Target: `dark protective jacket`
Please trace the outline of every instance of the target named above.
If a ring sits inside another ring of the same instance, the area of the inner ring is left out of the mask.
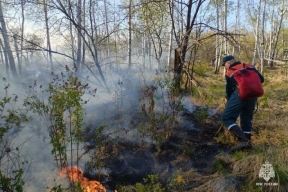
[[[226,98],[228,101],[230,97],[235,90],[237,86],[237,84],[236,79],[235,81],[233,74],[231,77],[229,70],[228,70],[225,76],[226,82]],[[238,61],[230,65],[229,69],[232,68],[232,67],[237,69],[238,68],[242,68],[242,63]],[[264,77],[254,68],[254,69],[258,74],[262,84],[264,81]],[[247,63],[246,65],[248,65]]]

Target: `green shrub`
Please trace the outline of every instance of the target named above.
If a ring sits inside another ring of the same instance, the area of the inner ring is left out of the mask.
[[[139,114],[142,118],[142,120],[137,127],[140,134],[142,138],[151,137],[156,143],[158,147],[167,139],[171,136],[171,130],[172,126],[178,123],[177,118],[179,113],[183,108],[180,98],[175,96],[175,95],[172,83],[168,81],[163,81],[159,80],[156,85],[146,86],[142,91],[142,95],[140,99],[141,110]]]
[[[136,183],[136,188],[137,192],[164,192],[164,189],[158,181],[159,181],[159,176],[157,175],[148,175],[148,177],[143,179],[143,183]]]
[[[21,124],[28,121],[29,117],[26,115],[26,111],[22,111],[21,109],[17,108],[18,96],[14,94],[14,98],[8,96],[8,89],[10,86],[4,77],[3,79],[3,83],[5,87],[5,93],[0,99],[0,151],[0,188],[4,191],[12,192],[13,191],[22,192],[24,183],[25,183],[23,179],[24,173],[24,168],[25,164],[30,163],[25,159],[21,158],[19,146],[9,146],[12,142],[8,132],[18,131],[22,128]]]

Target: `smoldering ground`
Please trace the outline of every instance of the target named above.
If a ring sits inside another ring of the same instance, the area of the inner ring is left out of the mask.
[[[29,116],[29,121],[21,123],[21,127],[13,127],[6,135],[2,142],[5,149],[10,148],[13,152],[17,152],[15,161],[20,163],[27,162],[23,165],[24,169],[24,173],[25,188],[30,191],[36,191],[59,184],[68,183],[59,178],[59,171],[51,153],[52,147],[50,143],[49,132],[48,126],[42,117],[27,110],[27,107],[23,106],[23,102],[25,98],[32,94],[37,94],[38,99],[45,101],[50,94],[45,91],[48,87],[48,85],[53,79],[53,75],[50,74],[49,69],[39,67],[25,70],[21,79],[21,83],[13,83],[8,80],[2,84],[1,91],[1,98],[8,97],[15,97],[17,94],[17,100],[8,106],[21,111]],[[116,138],[122,135],[122,138],[129,138],[136,141],[135,135],[137,128],[131,129],[130,125],[139,110],[139,90],[145,85],[150,83],[150,77],[145,76],[143,71],[131,70],[128,76],[126,68],[117,68],[117,73],[110,71],[106,77],[109,83],[110,93],[92,82],[97,82],[93,77],[87,78],[82,78],[81,81],[88,83],[91,89],[97,88],[97,92],[94,98],[87,92],[82,98],[90,101],[85,106],[85,123],[84,136],[86,139],[82,145],[94,145],[94,136],[91,132],[95,131],[97,127],[105,124],[108,127],[102,132],[112,138]],[[66,77],[74,73],[70,71],[66,72],[64,68],[62,70],[56,71],[54,75],[60,75],[62,72]],[[86,162],[89,158],[89,154],[82,156],[83,161],[80,161],[80,167],[84,168]],[[10,162],[12,157],[7,157],[4,161]],[[10,166],[10,163],[4,164],[2,162],[2,166]],[[149,74],[149,76],[155,75],[155,71]],[[5,156],[5,150],[2,154]]]
[[[117,182],[133,184],[141,181],[150,174],[159,174],[161,182],[165,183],[167,178],[171,177],[178,169],[188,170],[197,167],[205,167],[209,162],[205,159],[218,153],[218,145],[213,146],[210,142],[199,144],[200,136],[204,140],[212,136],[198,129],[193,112],[200,109],[191,103],[190,98],[178,98],[180,103],[185,108],[171,110],[171,99],[168,93],[168,84],[162,85],[167,74],[159,74],[155,69],[149,70],[136,67],[129,71],[124,67],[119,67],[114,70],[107,70],[105,74],[110,90],[104,90],[90,74],[82,74],[80,79],[83,84],[88,83],[89,87],[81,99],[89,101],[84,106],[83,142],[80,143],[78,156],[73,156],[72,164],[74,165],[79,158],[79,165],[84,171],[84,175],[91,179],[100,180],[110,190],[114,190]],[[23,84],[10,84],[8,95],[18,95],[18,101],[13,107],[26,111],[26,114],[32,117],[29,121],[22,123],[22,127],[10,131],[5,137],[5,141],[13,151],[17,151],[17,162],[28,162],[23,164],[24,170],[25,191],[37,191],[59,185],[66,186],[70,183],[66,179],[60,178],[57,164],[51,152],[52,148],[49,135],[49,126],[42,117],[27,110],[22,104],[24,99],[32,92],[45,101],[49,95],[45,90],[53,79],[48,70],[38,69],[25,72],[27,79],[22,80]],[[175,110],[179,110],[175,116],[175,124],[171,125],[166,120],[162,122],[150,114],[172,116]],[[157,143],[153,138],[153,134],[166,135],[166,131],[171,132],[165,142]],[[57,71],[54,75],[69,77],[74,72],[66,71],[63,66],[62,70]],[[156,132],[143,131],[146,125],[155,126],[160,130],[151,130]],[[98,156],[104,165],[98,166],[91,166]],[[88,90],[98,89],[93,97]],[[210,130],[216,129],[218,125],[214,123]],[[105,126],[101,133],[97,132],[101,126]],[[193,156],[194,151],[198,153],[198,157]],[[67,159],[71,158],[67,151]],[[2,89],[2,96],[6,93]],[[169,129],[165,129],[169,125]],[[203,148],[205,152],[201,152]]]

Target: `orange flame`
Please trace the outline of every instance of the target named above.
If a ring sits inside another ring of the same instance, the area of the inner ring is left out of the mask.
[[[95,180],[90,180],[83,176],[83,172],[81,168],[76,166],[71,166],[73,167],[68,166],[70,167],[63,168],[60,172],[60,177],[64,178],[67,177],[68,177],[71,182],[80,182],[81,186],[84,191],[85,192],[106,192],[106,190],[104,186],[99,182]]]

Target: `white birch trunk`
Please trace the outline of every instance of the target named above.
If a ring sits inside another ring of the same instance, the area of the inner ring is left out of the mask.
[[[260,48],[261,48],[261,52],[260,56],[261,66],[260,70],[261,74],[263,72],[264,64],[264,46],[265,30],[265,24],[266,8],[266,4],[267,6],[266,0],[264,0],[263,16],[262,19],[262,30],[261,34],[262,36]]]
[[[110,53],[110,39],[109,34],[108,19],[107,4],[107,0],[104,0],[104,4],[105,18],[106,35],[107,36],[106,40],[107,44],[107,56],[109,59]]]
[[[269,45],[268,54],[267,54],[269,59],[271,60],[273,59],[272,56],[272,46],[273,48],[272,44],[274,43],[274,34],[273,36],[274,32],[274,13],[275,15],[274,11],[274,7],[272,7],[272,10],[270,23],[271,27],[269,39]],[[268,61],[268,65],[271,65],[272,61]],[[273,4],[274,2],[274,0],[273,0]]]
[[[216,42],[215,59],[215,73],[218,73],[219,72],[220,64],[220,59],[221,61],[220,56],[221,56],[220,47],[220,38],[218,34],[217,33],[216,37]],[[219,29],[220,24],[219,15],[219,2],[220,1],[216,0],[216,24],[217,32],[218,33],[220,28]]]
[[[227,15],[228,17],[227,12],[227,6],[228,0],[225,0],[224,3],[224,11],[225,9],[224,18],[224,30],[227,35]],[[228,44],[227,37],[224,38],[225,46],[225,55],[228,55],[229,53],[228,48]]]
[[[255,39],[254,50],[253,54],[252,65],[255,65],[256,63],[255,64],[256,60],[257,51],[259,40],[259,26],[260,22],[261,8],[262,0],[260,0],[258,6],[258,12],[256,22],[256,28],[254,30],[254,35]]]
[[[50,65],[50,69],[53,73],[54,69],[54,66],[52,58],[51,46],[50,37],[49,21],[48,14],[48,10],[47,1],[44,1],[44,11],[45,19],[46,35],[47,40],[46,38],[46,40],[48,52],[48,61]]]
[[[143,59],[142,63],[143,69],[145,69],[145,65],[146,61],[145,62],[146,58],[146,35],[147,34],[143,33],[142,38],[142,55]]]
[[[78,21],[77,23],[79,27],[78,28],[77,33],[77,62],[76,67],[77,65],[77,73],[80,73],[81,71],[81,50],[82,40],[81,33],[81,29],[79,28],[81,26],[82,22],[82,18],[81,14],[82,10],[82,0],[78,0],[77,13],[77,17]]]
[[[83,71],[84,66],[85,62],[86,48],[84,41],[85,43],[86,38],[86,34],[84,33],[81,35],[83,36],[82,39],[83,37],[82,50],[82,51],[81,68],[80,66],[81,70],[82,73]],[[86,11],[86,0],[84,0],[83,3],[83,13],[87,12]],[[86,26],[85,20],[85,16],[82,17],[84,17],[83,22],[83,26]]]
[[[173,27],[174,23],[172,22],[174,22],[173,18],[174,14],[173,11],[174,13],[174,5],[173,0],[170,0],[170,4],[171,8],[170,10],[171,18],[170,31],[168,52],[168,60],[167,64],[168,70],[170,70],[171,64],[171,56],[172,48],[173,32]]]
[[[18,72],[17,74],[15,62],[12,52],[12,50],[10,44],[7,30],[6,25],[4,18],[3,12],[2,1],[0,1],[0,17],[1,31],[3,38],[4,42],[4,46],[3,48],[5,53],[6,51],[9,61],[9,66],[11,70],[12,74],[15,79],[19,79]]]
[[[75,58],[75,50],[76,52],[75,48],[74,41],[73,26],[72,21],[69,21],[69,29],[70,37],[71,49],[71,53],[73,60],[74,63],[76,59]],[[71,4],[71,0],[69,0],[68,3],[69,8],[68,13],[69,17],[73,19],[74,20],[71,7],[72,6]]]
[[[132,47],[132,0],[129,0],[129,6],[128,21],[128,31],[129,35],[128,40],[128,68],[131,69],[132,65],[132,60],[131,62],[132,54],[131,56],[132,52],[131,53],[132,48],[131,45]]]
[[[23,50],[24,34],[25,18],[25,8],[24,10],[25,1],[21,0],[21,17],[22,15],[21,22],[21,32],[20,37],[21,35],[20,39],[21,37],[20,42],[20,60],[18,64],[19,68],[19,73],[21,77],[22,73],[22,69],[23,65],[22,67]]]

